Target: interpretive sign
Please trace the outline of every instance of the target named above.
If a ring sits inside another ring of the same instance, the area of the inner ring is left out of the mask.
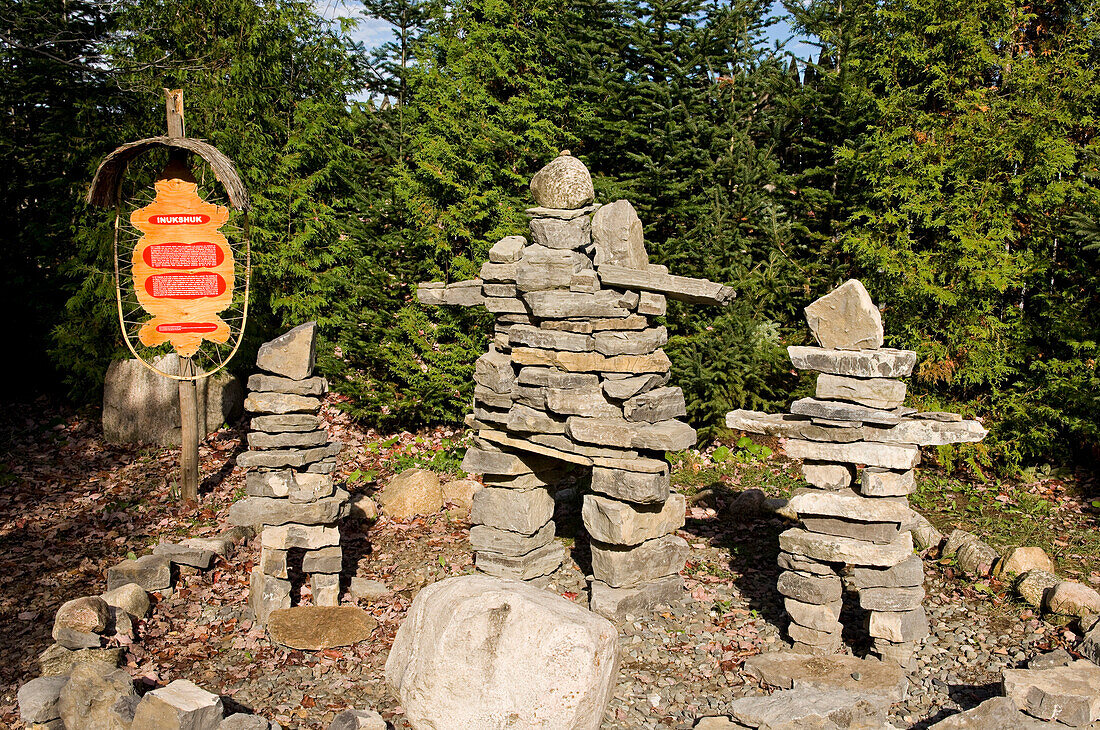
[[[169,172],[164,179],[155,182],[156,197],[153,203],[132,213],[129,220],[143,235],[134,248],[132,257],[134,288],[140,306],[153,317],[142,325],[138,337],[147,348],[170,342],[181,357],[192,357],[205,339],[224,344],[230,338],[230,328],[217,314],[232,305],[234,278],[234,259],[229,243],[219,229],[229,219],[229,209],[205,202],[198,194],[197,183],[185,179],[186,171],[175,177]]]

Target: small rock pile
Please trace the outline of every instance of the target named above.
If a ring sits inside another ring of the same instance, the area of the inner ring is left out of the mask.
[[[591,177],[583,163],[565,152],[533,176],[530,187],[538,207],[529,209],[531,239],[508,236],[493,245],[477,279],[446,285],[436,282],[419,285],[418,297],[423,303],[486,307],[497,316],[492,345],[475,365],[474,411],[466,422],[477,433],[462,465],[467,472],[483,474],[486,487],[473,496],[471,537],[477,569],[493,575],[532,580],[550,574],[560,566],[564,551],[554,540],[552,489],[563,461],[592,468],[591,493],[585,496],[582,517],[592,540],[592,609],[610,615],[628,609],[641,610],[678,592],[688,546],[672,533],[684,524],[684,501],[677,495],[670,497],[668,465],[662,454],[695,445],[696,431],[678,418],[687,415],[682,390],[668,386],[671,363],[662,349],[668,332],[649,320],[666,312],[666,296],[696,303],[725,304],[734,294],[730,288],[709,281],[669,275],[665,267],[649,264],[640,220],[628,200],[596,207]]]
[[[796,492],[789,504],[802,523],[780,535],[780,575],[778,587],[791,620],[789,634],[797,651],[829,654],[841,646],[842,575],[858,592],[860,607],[868,612],[867,628],[875,654],[907,666],[912,660],[915,643],[929,634],[928,622],[923,609],[923,570],[920,558],[914,554],[911,529],[918,519],[905,499],[915,488],[914,470],[920,460],[920,446],[979,441],[987,434],[980,424],[950,413],[918,413],[903,406],[907,386],[897,378],[908,376],[916,363],[916,352],[883,348],[883,329],[880,313],[861,283],[852,279],[806,308],[807,322],[821,347],[789,347],[788,351],[795,368],[817,372],[816,397],[794,401],[789,415],[740,410],[727,414],[729,428],[786,437],[786,455],[803,461],[803,476],[812,488]]]
[[[253,469],[246,476],[246,497],[233,505],[228,516],[232,524],[258,527],[261,539],[261,563],[252,569],[249,604],[257,622],[266,626],[271,611],[292,607],[292,572],[309,576],[315,606],[338,606],[342,557],[338,521],[349,513],[349,494],[335,487],[333,474],[342,443],[329,441],[320,416],[321,398],[328,390],[324,377],[314,376],[316,322],[306,323],[261,346],[257,356],[258,373],[249,377],[245,409],[252,414],[248,439],[249,450],[236,457],[238,466]]]

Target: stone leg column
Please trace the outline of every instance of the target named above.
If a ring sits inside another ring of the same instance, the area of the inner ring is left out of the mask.
[[[791,567],[779,575],[778,590],[784,597],[784,606],[791,620],[788,630],[795,652],[814,654],[832,654],[840,647],[842,639],[842,626],[839,621],[843,591],[841,577],[827,564],[782,553],[780,563]]]
[[[472,525],[470,539],[475,552],[475,565],[479,571],[495,576],[529,580],[548,575],[559,568],[564,558],[564,549],[554,541],[555,529],[553,519],[555,503],[544,477],[550,464],[546,458],[506,451],[478,438],[465,455],[462,466],[464,471],[483,474],[487,486],[474,494],[470,517]]]

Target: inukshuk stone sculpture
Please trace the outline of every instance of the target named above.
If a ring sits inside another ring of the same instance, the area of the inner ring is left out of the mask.
[[[781,533],[779,563],[784,570],[777,583],[791,621],[789,634],[796,650],[829,654],[841,644],[842,577],[858,591],[860,607],[868,612],[867,627],[875,654],[905,666],[910,663],[917,643],[930,631],[923,607],[923,561],[914,553],[910,525],[914,516],[906,497],[915,489],[914,469],[920,461],[919,446],[982,441],[987,431],[977,422],[952,413],[920,412],[903,406],[907,386],[899,378],[910,375],[916,361],[916,352],[884,348],[880,313],[859,281],[851,280],[805,308],[808,325],[821,347],[788,347],[795,368],[818,372],[816,397],[794,401],[789,415],[740,410],[726,414],[729,428],[788,438],[784,448],[789,457],[803,460],[803,476],[812,488],[797,491],[789,503],[802,525]]]
[[[348,492],[334,486],[335,458],[344,445],[329,441],[320,416],[321,396],[328,391],[326,380],[313,375],[316,323],[310,321],[261,346],[256,365],[265,372],[250,376],[244,408],[252,414],[248,439],[249,450],[237,456],[237,465],[253,469],[246,475],[246,497],[233,504],[228,515],[232,524],[256,527],[260,532],[261,548],[260,564],[252,569],[249,604],[258,623],[265,625],[271,611],[292,606],[292,572],[299,568],[303,577],[309,575],[314,605],[338,606],[339,581],[342,559],[338,521],[348,513]]]
[[[532,178],[531,189],[538,207],[529,209],[531,242],[520,236],[506,237],[492,247],[479,279],[446,285],[436,282],[420,285],[417,295],[422,303],[485,306],[497,316],[490,350],[475,363],[474,412],[466,422],[477,434],[463,461],[464,471],[483,474],[486,486],[473,497],[471,538],[477,569],[490,574],[530,580],[553,573],[562,563],[563,549],[555,540],[553,486],[563,461],[592,467],[591,494],[585,495],[581,516],[591,539],[592,567],[591,606],[605,615],[641,610],[678,592],[688,545],[673,532],[684,524],[685,504],[681,495],[670,495],[669,470],[662,453],[695,445],[695,430],[677,418],[686,414],[682,390],[668,386],[670,361],[661,348],[667,340],[666,328],[652,325],[648,317],[664,315],[667,296],[692,302],[723,304],[733,296],[732,289],[709,281],[669,275],[666,268],[649,264],[641,221],[627,200],[596,207],[590,173],[580,161],[564,152]]]

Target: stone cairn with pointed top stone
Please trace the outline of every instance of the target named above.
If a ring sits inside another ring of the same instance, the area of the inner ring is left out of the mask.
[[[493,575],[529,580],[552,574],[563,562],[563,548],[555,540],[553,487],[564,462],[592,467],[591,494],[585,495],[581,517],[592,541],[591,608],[606,615],[642,611],[679,593],[688,544],[673,533],[685,523],[685,498],[670,493],[669,470],[662,453],[695,445],[696,431],[678,418],[687,414],[681,389],[669,386],[670,362],[661,347],[668,341],[665,327],[652,325],[649,317],[665,315],[666,296],[696,303],[725,304],[733,295],[732,289],[709,281],[669,275],[665,267],[649,264],[640,218],[627,200],[596,206],[591,178],[584,164],[566,151],[532,177],[531,190],[538,207],[529,209],[531,239],[509,236],[493,245],[477,279],[450,284],[435,282],[419,285],[418,300],[433,305],[486,306],[497,318],[489,351],[476,361],[473,411],[466,422],[477,434],[461,465],[466,472],[483,474],[486,487],[473,496],[471,540],[478,570]]]
[[[296,558],[300,556],[300,574],[309,576],[315,606],[337,606],[342,556],[337,522],[348,513],[349,494],[334,485],[335,458],[344,445],[330,441],[319,413],[328,382],[314,374],[316,322],[306,323],[261,346],[256,358],[260,372],[249,377],[245,410],[252,414],[248,439],[249,450],[237,456],[237,465],[251,469],[246,477],[246,497],[233,504],[228,515],[232,524],[257,527],[261,538],[261,559],[251,573],[249,605],[258,623],[265,625],[272,610],[292,607],[292,573],[299,568]]]
[[[852,279],[805,308],[808,325],[821,347],[788,347],[795,368],[817,372],[816,397],[794,401],[789,415],[740,410],[727,413],[727,427],[786,438],[786,455],[803,461],[803,475],[811,488],[797,491],[788,504],[802,524],[781,534],[779,564],[784,570],[777,583],[791,621],[789,633],[796,650],[812,653],[831,653],[841,645],[840,617],[844,582],[858,590],[860,607],[868,612],[867,628],[874,652],[881,658],[909,666],[917,644],[930,630],[921,602],[924,598],[922,561],[914,552],[910,529],[914,516],[906,498],[915,488],[914,470],[920,459],[920,446],[982,441],[987,431],[977,422],[952,413],[920,412],[903,406],[907,387],[899,378],[910,376],[916,361],[916,352],[884,348],[881,314],[860,282]]]

